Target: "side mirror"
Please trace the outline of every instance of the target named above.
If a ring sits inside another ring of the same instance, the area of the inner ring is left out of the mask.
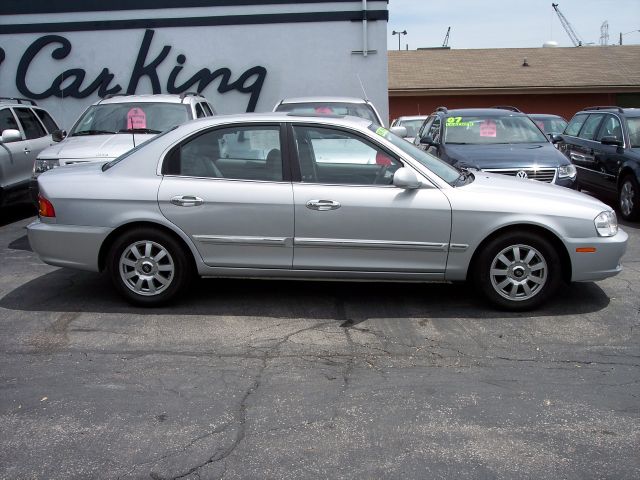
[[[615,136],[605,136],[601,138],[601,144],[605,145],[609,145],[622,146],[623,144],[622,140],[619,139]]]
[[[430,146],[435,146],[439,145],[439,142],[434,141],[433,137],[430,135],[425,135],[427,136],[423,136],[420,140],[420,144]]]
[[[12,129],[7,129],[3,131],[2,130],[2,135],[0,141],[3,143],[10,143],[23,140],[22,139],[22,135],[18,130]]]
[[[410,169],[406,167],[402,167],[395,172],[393,178],[393,185],[399,188],[406,189],[416,189],[422,186],[422,182],[418,178],[414,172]]]
[[[52,140],[55,142],[59,142],[66,138],[67,134],[66,130],[56,130],[52,132]]]
[[[390,127],[390,132],[401,138],[405,138],[409,135],[408,134],[406,127],[402,126],[392,126],[394,127]]]
[[[562,136],[557,134],[551,133],[549,135],[550,141],[554,144],[556,144],[562,142],[563,140]]]

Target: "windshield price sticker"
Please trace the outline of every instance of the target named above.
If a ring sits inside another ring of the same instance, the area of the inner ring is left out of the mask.
[[[480,125],[480,137],[497,137],[497,126],[495,121],[491,120],[484,120]]]
[[[384,137],[388,134],[388,130],[382,127],[378,127],[380,128],[377,128],[376,133],[377,134],[380,136]]]
[[[136,107],[129,110],[127,114],[127,129],[146,129],[146,115],[142,109]]]
[[[473,126],[473,122],[471,121],[462,121],[462,117],[449,117],[447,120],[446,125],[449,127],[469,127]]]

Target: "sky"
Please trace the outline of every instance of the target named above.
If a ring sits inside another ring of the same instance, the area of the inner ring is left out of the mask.
[[[389,0],[388,49],[398,49],[398,35],[392,35],[392,31],[407,31],[407,35],[401,35],[401,48],[414,50],[419,47],[441,46],[448,27],[451,26],[449,46],[455,49],[482,48],[539,48],[545,41],[554,40],[562,47],[572,47],[573,43],[563,28],[550,0]],[[596,45],[600,44],[601,26],[605,20],[609,25],[609,44],[618,44],[620,33],[633,32],[623,35],[623,44],[640,44],[640,0],[554,0],[585,45],[592,42]]]

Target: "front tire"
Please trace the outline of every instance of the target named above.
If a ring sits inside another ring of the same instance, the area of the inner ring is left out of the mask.
[[[489,302],[502,309],[517,311],[531,310],[539,306],[556,292],[561,282],[561,264],[560,257],[551,243],[544,237],[536,233],[517,233],[513,232],[501,235],[490,241],[480,253],[474,266],[473,275],[475,286]]]
[[[622,218],[628,221],[636,220],[640,218],[640,187],[636,178],[632,175],[627,175],[622,180],[620,184],[618,199],[619,199],[619,207]]]
[[[116,290],[134,305],[150,307],[159,306],[166,303],[177,296],[185,289],[192,277],[193,271],[192,265],[187,257],[181,244],[172,236],[162,231],[150,228],[139,228],[125,233],[116,240],[110,250],[108,260],[108,271]]]

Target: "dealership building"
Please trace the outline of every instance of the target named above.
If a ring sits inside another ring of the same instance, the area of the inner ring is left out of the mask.
[[[29,98],[48,109],[66,129],[87,106],[109,94],[128,94],[201,92],[221,114],[251,111],[270,111],[282,97],[325,95],[366,97],[373,102],[383,118],[388,118],[387,51],[387,29],[388,13],[386,0],[296,0],[241,1],[221,0],[113,0],[105,3],[92,0],[66,0],[62,3],[44,0],[8,1],[0,3],[0,96]]]

